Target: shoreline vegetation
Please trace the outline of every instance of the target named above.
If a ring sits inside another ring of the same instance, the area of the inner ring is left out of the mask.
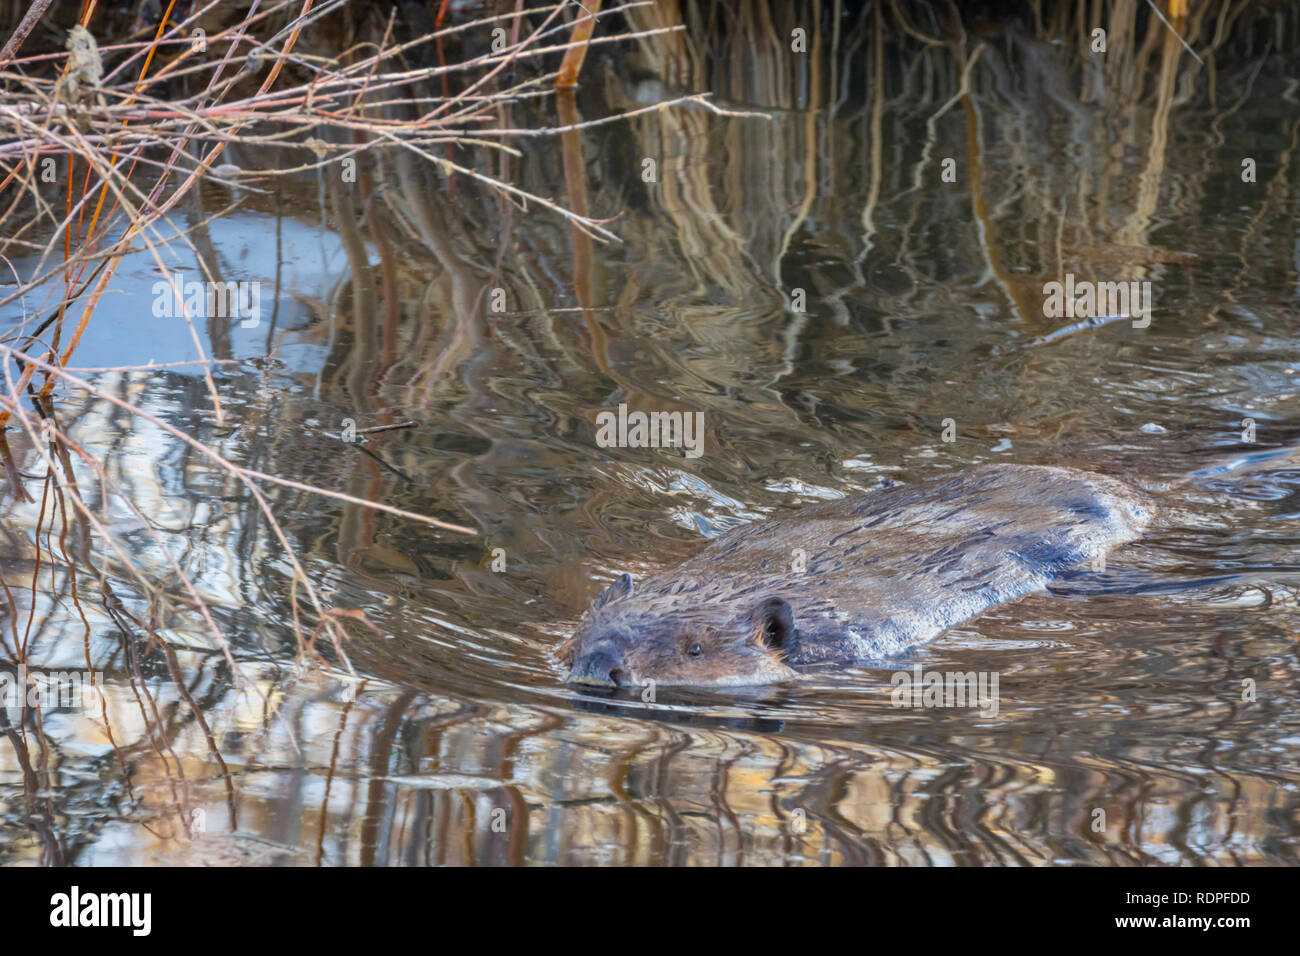
[[[511,128],[512,109],[526,99],[547,96],[570,99],[588,46],[653,37],[682,29],[680,24],[594,38],[601,3],[584,7],[564,2],[475,18],[399,43],[392,38],[397,9],[391,8],[378,43],[358,43],[335,55],[306,54],[297,40],[345,4],[252,4],[246,16],[209,33],[202,25],[215,3],[173,21],[174,0],[147,38],[100,45],[82,23],[93,20],[93,1],[69,32],[66,57],[48,53],[20,57],[20,47],[51,1],[37,0],[0,53],[0,81],[6,89],[0,117],[8,132],[0,142],[1,253],[39,253],[34,273],[0,295],[0,307],[10,306],[61,273],[67,287],[62,302],[41,320],[28,319],[0,337],[0,353],[10,374],[0,406],[0,448],[9,496],[32,503],[5,432],[11,421],[22,430],[45,471],[37,535],[56,521],[70,521],[83,545],[100,540],[146,592],[154,588],[95,518],[74,481],[58,481],[58,475],[94,474],[104,496],[122,496],[107,474],[60,429],[52,397],[58,383],[117,404],[190,445],[246,485],[282,544],[318,621],[310,631],[299,623],[299,642],[310,651],[323,631],[349,673],[342,622],[364,614],[324,608],[257,483],[277,483],[471,536],[475,529],[236,466],[209,446],[67,370],[124,253],[143,244],[166,282],[176,282],[162,254],[169,241],[185,244],[207,265],[189,232],[168,219],[188,192],[205,180],[256,194],[273,178],[338,170],[346,182],[360,158],[381,151],[406,151],[440,172],[446,185],[457,175],[484,185],[508,202],[562,216],[582,235],[606,242],[617,238],[607,225],[514,185],[508,179],[462,165],[452,158],[456,150],[474,149],[519,158],[513,140],[574,134],[596,123],[623,120],[643,110],[548,128]],[[445,39],[470,31],[497,33],[499,48],[448,65],[440,53]],[[208,358],[195,322],[197,309],[182,307],[207,384],[214,426],[226,424],[211,366],[232,360]],[[310,155],[301,163],[253,168],[228,161],[237,149],[246,158],[278,150]],[[173,569],[237,674],[228,646],[197,590],[179,565]],[[61,210],[38,189],[51,160],[67,187]],[[514,80],[516,64],[562,54],[559,68]],[[438,65],[411,68],[407,56],[430,44],[439,49]],[[649,108],[700,105],[712,108],[704,95],[688,95]],[[607,18],[648,3],[607,7]],[[29,238],[43,229],[50,236],[44,243]],[[18,643],[17,660],[26,665],[24,643]],[[164,95],[182,84],[189,95]],[[17,396],[31,391],[30,410]],[[164,222],[175,236],[160,239]],[[187,302],[178,285],[176,302]]]

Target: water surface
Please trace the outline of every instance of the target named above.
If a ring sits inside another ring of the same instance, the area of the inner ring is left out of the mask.
[[[8,432],[34,502],[2,504],[5,670],[21,635],[42,671],[101,673],[105,707],[8,710],[0,756],[0,862],[100,864],[1279,864],[1300,858],[1300,456],[1281,454],[1215,472],[1241,455],[1296,446],[1300,428],[1300,192],[1296,58],[1239,24],[1210,72],[1163,45],[1143,72],[1091,63],[1023,25],[928,48],[865,11],[826,7],[812,23],[814,53],[793,59],[782,42],[794,13],[592,53],[575,108],[591,119],[682,91],[711,90],[727,117],[694,106],[653,112],[568,137],[525,141],[506,173],[540,195],[585,202],[622,240],[594,243],[542,208],[515,209],[478,184],[447,179],[407,153],[373,158],[359,187],[308,178],[284,182],[209,228],[202,249],[223,277],[264,283],[262,323],[209,319],[200,331],[224,407],[220,425],[198,366],[84,373],[103,395],[59,387],[60,424],[114,483],[107,496],[79,462],[84,497],[122,551],[60,535],[62,515],[40,507],[45,465],[24,433]],[[1150,535],[1057,590],[991,610],[897,662],[817,673],[770,688],[600,694],[566,686],[552,654],[588,601],[617,573],[662,569],[732,526],[809,502],[989,462],[1068,464],[1125,475],[1160,496],[1165,511]],[[343,658],[323,640],[319,665],[296,653],[295,614],[317,624],[284,546],[246,487],[201,453],[103,396],[122,397],[244,466],[474,528],[468,537],[286,487],[261,485],[296,557],[326,607],[357,610]],[[143,254],[121,266],[74,364],[101,367],[199,359],[183,321],[150,314],[156,265]],[[1043,285],[1069,272],[1089,281],[1150,281],[1155,304],[1148,328],[1122,320],[1052,338],[1069,321],[1043,315]],[[618,406],[704,412],[705,453],[597,447],[595,415]],[[892,675],[913,669],[998,674],[998,711],[894,707]],[[187,229],[232,200],[214,184],[175,217]],[[229,645],[229,658],[192,607],[171,560],[194,582]],[[345,430],[410,420],[419,425],[345,444]],[[561,123],[549,98],[510,122]],[[981,41],[968,97],[956,99],[963,65]],[[0,313],[5,329],[25,321],[16,302]],[[1242,156],[1257,160],[1257,182],[1242,182]],[[194,268],[193,253],[179,245],[172,268]],[[1160,80],[1161,57],[1172,58],[1178,83]]]

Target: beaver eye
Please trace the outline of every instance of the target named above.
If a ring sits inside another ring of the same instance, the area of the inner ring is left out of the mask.
[[[702,649],[700,643],[692,643],[687,650],[688,656],[697,657],[702,654]]]

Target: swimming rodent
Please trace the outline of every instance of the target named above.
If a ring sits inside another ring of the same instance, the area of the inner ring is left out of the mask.
[[[595,600],[558,654],[570,682],[607,687],[634,685],[748,685],[793,679],[799,666],[883,659],[923,642],[990,607],[1042,589],[1057,576],[1140,536],[1154,515],[1154,505],[1144,493],[1120,479],[1063,467],[1006,464],[980,466],[958,474],[811,505],[782,516],[733,529],[681,564],[634,583],[625,573]]]

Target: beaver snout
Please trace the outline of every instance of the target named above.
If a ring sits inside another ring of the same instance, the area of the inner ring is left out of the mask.
[[[566,680],[570,682],[605,687],[618,687],[628,681],[628,670],[625,656],[622,648],[613,642],[606,641],[594,645],[575,658],[571,671]]]

